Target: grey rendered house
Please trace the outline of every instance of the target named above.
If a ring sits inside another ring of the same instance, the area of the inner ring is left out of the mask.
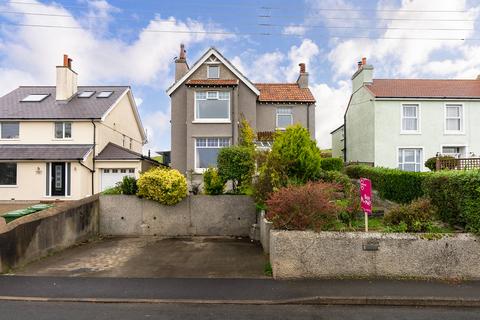
[[[190,67],[186,60],[185,50],[182,44],[179,57],[175,61],[175,82],[167,91],[171,99],[171,166],[183,173],[190,171],[200,173],[210,166],[216,166],[217,153],[221,148],[238,142],[240,118],[245,117],[257,134],[265,137],[277,130],[283,130],[289,125],[298,123],[306,127],[314,139],[315,131],[315,100],[308,86],[308,74],[303,63],[299,63],[300,69],[298,80],[293,83],[252,83],[216,49],[212,47],[204,53],[200,59]],[[268,145],[269,141],[261,141]]]
[[[332,142],[332,157],[336,158],[340,158],[343,159],[344,157],[344,125],[342,125],[334,129],[331,133],[330,131]]]
[[[429,170],[423,165],[426,160],[437,155],[449,155],[460,158],[466,158],[480,155],[480,79],[373,79],[373,66],[367,64],[365,57],[358,65],[358,69],[352,77],[352,94],[344,118],[344,155],[347,162],[364,162],[383,167],[396,168],[408,171],[424,171]]]

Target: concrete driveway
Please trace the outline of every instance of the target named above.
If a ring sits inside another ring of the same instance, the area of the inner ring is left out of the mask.
[[[256,278],[264,278],[264,268],[267,261],[260,245],[253,243],[248,239],[220,237],[167,238],[146,237],[140,238],[108,238],[98,240],[71,248],[64,251],[30,264],[12,273],[20,275],[52,276],[97,277],[136,277],[140,278],[187,277]]]

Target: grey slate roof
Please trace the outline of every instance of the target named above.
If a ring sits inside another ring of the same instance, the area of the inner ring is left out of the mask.
[[[93,147],[93,145],[67,145],[59,144],[55,145],[35,144],[19,144],[15,145],[0,145],[0,160],[78,160],[82,160],[90,151]]]
[[[96,160],[140,160],[146,158],[141,154],[133,151],[120,146],[113,143],[109,142],[99,154],[97,155]]]
[[[0,98],[0,119],[100,119],[106,112],[129,87],[127,86],[78,86],[78,93],[85,91],[97,91],[91,98],[79,98],[75,96],[67,102],[57,102],[55,98],[56,94],[56,90],[55,86],[22,86]],[[30,94],[51,94],[41,102],[21,102],[22,99]],[[113,91],[113,94],[107,98],[97,98],[96,96],[99,91]]]

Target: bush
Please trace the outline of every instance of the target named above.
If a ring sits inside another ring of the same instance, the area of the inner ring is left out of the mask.
[[[321,169],[328,171],[342,171],[343,167],[343,160],[340,158],[322,158],[321,163]]]
[[[225,186],[225,183],[218,173],[218,170],[214,168],[208,168],[204,173],[203,175],[204,187],[205,194],[210,195],[218,195],[223,194]]]
[[[255,149],[255,145],[254,143],[255,135],[254,131],[247,120],[246,119],[242,113],[239,128],[239,145],[251,149],[253,152]]]
[[[254,157],[253,151],[249,147],[235,146],[231,146],[220,149],[217,160],[218,172],[221,178],[225,181],[231,180],[233,192],[236,193],[244,187],[248,187],[251,183],[252,176],[255,168]]]
[[[432,221],[436,213],[435,209],[428,198],[420,198],[413,201],[409,204],[400,205],[391,209],[384,217],[384,223],[395,228],[395,230],[406,232],[428,232],[432,225]]]
[[[122,194],[129,195],[134,195],[137,193],[138,189],[137,185],[137,181],[135,177],[128,176],[124,176],[121,182],[117,183],[117,186]]]
[[[431,157],[433,158],[429,158],[425,163],[425,167],[426,167],[432,171],[436,171],[436,161],[437,157]],[[441,160],[450,159],[455,159],[454,157],[450,156],[442,156],[438,158]],[[453,168],[448,168],[451,169],[455,169]]]
[[[267,201],[267,211],[266,218],[271,221],[276,229],[293,230],[302,230],[311,229],[316,231],[320,231],[333,224],[336,220],[339,209],[335,202],[335,194],[339,187],[335,184],[320,182],[310,182],[305,185],[284,187],[271,194]]]
[[[438,210],[439,216],[442,220],[451,224],[463,226],[466,230],[471,232],[480,233],[480,170],[472,170],[468,171],[444,171],[431,174],[426,177],[423,186],[424,192],[431,200],[432,204],[436,206]]]
[[[137,181],[138,189],[137,195],[144,198],[154,200],[166,205],[175,205],[187,196],[187,184],[186,179],[178,170],[155,167],[143,173]]]
[[[372,182],[372,187],[379,192],[381,198],[404,204],[423,196],[422,182],[430,173],[411,172],[403,171],[396,169],[392,169],[377,167],[370,167],[362,165],[348,165],[345,170],[346,174],[351,178],[357,179],[361,177],[370,179]]]
[[[118,195],[123,193],[121,191],[117,186],[115,187],[108,188],[103,191],[102,192],[103,195]]]
[[[289,127],[283,132],[276,133],[272,149],[267,155],[267,157],[259,169],[259,175],[254,187],[255,191],[255,198],[259,203],[263,203],[270,193],[283,187],[293,184],[304,184],[309,181],[314,181],[318,179],[321,171],[321,161],[320,152],[315,141],[311,139],[308,130],[299,125]]]

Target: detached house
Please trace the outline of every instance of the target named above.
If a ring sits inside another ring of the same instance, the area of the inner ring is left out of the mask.
[[[71,60],[65,54],[63,65],[56,68],[56,86],[40,86],[20,87],[0,98],[0,200],[38,200],[57,199],[72,200],[91,195],[114,185],[126,175],[136,176],[155,162],[141,155],[146,138],[130,88],[126,86],[77,86],[77,75],[71,68]]]
[[[298,123],[309,129],[313,139],[315,134],[315,100],[308,86],[308,74],[304,63],[300,63],[299,79],[293,83],[253,83],[237,69],[215,48],[211,48],[195,63],[190,67],[187,62],[185,50],[182,44],[179,57],[175,61],[175,82],[167,91],[171,99],[171,166],[184,173],[191,170],[200,173],[210,166],[216,166],[216,160],[219,149],[238,142],[239,130],[239,121],[243,116],[262,139],[258,141],[260,147],[268,147],[271,142],[268,137],[277,130],[284,130],[287,126]]]
[[[373,66],[367,64],[365,58],[358,64],[358,69],[352,77],[352,93],[344,119],[343,129],[332,132],[334,141],[338,141],[340,133],[344,136],[343,143],[345,161],[354,161],[365,162],[380,166],[412,171],[425,171],[424,161],[439,154],[465,158],[480,154],[480,80],[458,80],[412,79],[373,79]],[[338,148],[342,146],[335,142],[334,147]]]

